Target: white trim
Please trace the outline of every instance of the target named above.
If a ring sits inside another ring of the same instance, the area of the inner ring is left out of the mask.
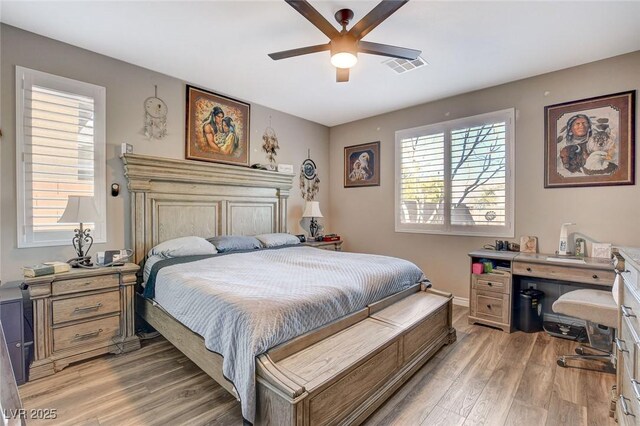
[[[106,243],[107,239],[106,218],[106,89],[103,87],[22,67],[16,65],[16,157],[17,225],[17,248],[69,245],[73,233],[69,231],[63,232],[52,232],[42,236],[46,238],[37,241],[32,237],[26,217],[25,179],[24,154],[28,136],[24,131],[25,126],[24,119],[26,89],[36,84],[62,91],[88,96],[94,99],[94,196],[98,212],[103,216],[92,232],[94,243]]]
[[[469,298],[466,298],[455,296],[454,295],[453,304],[458,306],[467,307],[467,309],[470,305]]]
[[[514,237],[515,231],[515,108],[510,108],[502,110],[408,129],[399,130],[395,132],[395,173],[394,216],[395,232],[494,237]],[[505,226],[490,226],[486,225],[464,226],[458,226],[447,223],[442,225],[436,224],[401,224],[401,167],[402,163],[401,146],[401,140],[427,135],[444,133],[444,152],[445,170],[444,187],[445,199],[443,204],[446,220],[450,221],[450,194],[451,179],[446,177],[451,170],[451,157],[450,153],[451,141],[451,131],[460,126],[469,127],[479,126],[495,120],[503,120],[507,123],[505,130],[506,181],[505,204]]]

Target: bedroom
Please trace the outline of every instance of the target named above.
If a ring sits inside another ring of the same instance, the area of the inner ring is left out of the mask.
[[[479,364],[454,348],[463,346],[471,354],[485,347],[484,340],[509,342],[511,352],[534,350],[533,334],[505,333],[466,323],[470,294],[470,253],[499,239],[519,243],[521,235],[537,236],[538,253],[554,253],[558,248],[558,234],[561,223],[577,222],[570,232],[616,246],[640,246],[640,193],[636,185],[545,188],[545,106],[636,90],[640,84],[640,35],[634,19],[640,11],[636,2],[590,2],[580,5],[584,15],[607,22],[606,37],[590,33],[587,42],[565,23],[577,6],[573,3],[503,2],[474,4],[412,1],[402,7],[369,35],[367,39],[421,50],[427,66],[398,75],[381,63],[388,58],[362,54],[347,83],[337,83],[327,52],[272,62],[267,53],[327,42],[326,37],[284,2],[216,2],[149,5],[145,3],[118,4],[2,2],[1,16],[2,151],[0,277],[3,289],[16,287],[24,280],[21,267],[76,257],[69,236],[64,244],[46,247],[24,247],[19,240],[16,146],[16,66],[106,88],[106,147],[103,163],[105,171],[106,234],[88,254],[118,248],[135,248],[134,209],[120,152],[123,141],[133,146],[133,154],[185,161],[187,84],[250,105],[249,164],[268,162],[261,146],[267,128],[274,130],[280,145],[276,162],[293,165],[295,175],[286,203],[276,204],[285,210],[280,231],[308,235],[308,218],[300,224],[306,206],[298,186],[301,163],[310,157],[317,167],[320,189],[316,196],[323,218],[317,220],[327,232],[341,235],[343,252],[392,256],[416,263],[437,289],[454,295],[457,339],[450,352],[446,346],[413,377],[370,421],[403,421],[414,424],[426,421],[429,415],[449,415],[449,423],[486,417],[482,402],[492,400],[495,424],[503,424],[511,413],[530,412],[550,421],[559,414],[584,420],[608,418],[607,396],[583,392],[595,375],[557,367],[522,366],[515,377],[471,375]],[[395,231],[395,132],[448,121],[511,109],[515,117],[514,200],[513,209],[515,230],[500,235],[470,236]],[[379,141],[380,186],[345,188],[345,147]],[[72,365],[53,375],[27,383],[35,385],[41,380],[52,387],[81,373],[73,368],[104,370],[104,362],[149,354],[144,349],[119,356],[104,356]],[[166,103],[166,137],[149,139],[145,134],[145,100],[156,96]],[[547,400],[540,405],[523,403],[522,381],[534,371],[549,381]],[[377,2],[312,2],[324,17],[337,27],[332,15],[342,7],[353,8],[356,22],[376,6]],[[448,388],[460,398],[463,388],[473,389],[463,408],[426,398],[426,389]],[[209,417],[210,422],[236,421],[240,405],[220,387],[207,387],[231,414]],[[208,27],[207,16],[229,16],[233,23],[224,29],[244,27],[238,35],[224,37]],[[226,51],[223,67],[198,53],[207,49],[212,38]],[[198,161],[192,169],[250,170],[240,166]],[[503,395],[490,393],[497,384],[507,384],[506,408],[495,402]],[[166,342],[157,350],[186,364],[177,351]],[[450,360],[449,374],[428,372],[440,360]],[[554,350],[572,351],[563,341],[539,338]],[[397,401],[412,392],[423,410]],[[24,387],[24,407],[62,409],[62,405],[31,406]],[[207,376],[196,376],[191,363],[189,372],[203,388]],[[143,379],[135,376],[125,379],[129,388]],[[117,196],[110,195],[112,183],[121,186]],[[167,359],[165,375],[177,367]],[[612,375],[606,375],[598,385],[610,384]],[[150,385],[162,391],[162,380]],[[68,387],[70,395],[80,389]]]

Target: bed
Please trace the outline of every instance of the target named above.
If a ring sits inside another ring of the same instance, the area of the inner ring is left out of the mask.
[[[451,325],[452,295],[431,289],[430,283],[415,275],[393,288],[370,291],[353,303],[338,303],[341,307],[319,321],[296,328],[258,350],[248,379],[253,385],[253,400],[248,401],[246,386],[229,381],[229,364],[215,347],[215,333],[211,336],[178,315],[176,310],[164,309],[171,297],[158,304],[154,298],[137,297],[136,312],[222,386],[241,400],[244,419],[257,424],[299,425],[316,424],[361,423],[418,369],[444,345],[455,341],[455,331]],[[287,225],[287,200],[294,176],[219,164],[211,164],[127,154],[123,158],[131,199],[131,219],[135,261],[141,263],[151,248],[161,242],[184,236],[249,235],[284,232]],[[264,262],[298,262],[302,268],[311,264],[311,257],[326,265],[348,265],[357,263],[360,255],[345,253],[319,253],[319,249],[304,247],[285,247],[280,250],[261,251]],[[229,255],[225,261],[214,257],[165,268],[173,274],[157,272],[166,280],[200,264],[203,272],[222,265],[230,270],[229,264],[241,261],[256,265],[256,259]],[[354,278],[354,291],[372,281],[366,277],[361,280]],[[349,287],[350,282],[342,281],[336,288]],[[164,281],[158,281],[155,288],[161,291]],[[289,277],[289,286],[295,286],[295,277]],[[247,349],[240,345],[238,352]],[[275,271],[284,278],[285,273]]]

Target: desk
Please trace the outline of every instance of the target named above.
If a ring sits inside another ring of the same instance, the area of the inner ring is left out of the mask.
[[[532,278],[565,284],[570,283],[578,286],[612,288],[615,276],[614,269],[612,262],[606,259],[590,258],[584,258],[585,263],[563,263],[546,259],[554,255],[485,250],[479,250],[468,253],[472,264],[482,259],[493,260],[501,268],[493,273],[481,274],[471,274],[470,283],[470,304],[469,323],[479,323],[499,328],[506,332],[512,332],[515,328],[513,312],[518,288],[522,279]]]

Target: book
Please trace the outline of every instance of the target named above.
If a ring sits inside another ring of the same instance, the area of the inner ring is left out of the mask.
[[[42,264],[38,264],[36,265],[23,267],[23,275],[28,278],[41,276],[45,275],[54,274],[55,270],[54,266],[50,265]]]
[[[53,266],[54,268],[54,273],[60,273],[69,272],[71,267],[69,263],[58,261],[54,261],[50,262],[45,262],[42,264],[49,266]]]

